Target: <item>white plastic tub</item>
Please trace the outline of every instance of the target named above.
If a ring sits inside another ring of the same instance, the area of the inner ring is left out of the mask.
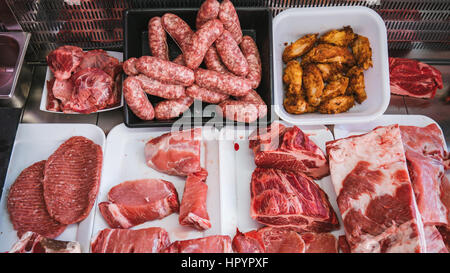
[[[356,123],[373,120],[383,114],[389,105],[390,95],[387,37],[386,27],[381,17],[371,9],[363,7],[332,7],[328,8],[301,8],[289,9],[278,14],[273,20],[274,96],[274,105],[275,113],[282,119],[293,124],[302,125],[333,124]],[[296,115],[286,112],[283,106],[284,90],[282,79],[284,64],[282,60],[282,54],[286,45],[309,33],[317,33],[321,35],[332,29],[339,29],[348,25],[352,27],[353,31],[368,38],[372,49],[373,66],[364,72],[366,90],[368,98],[361,104],[357,104],[347,112],[333,115],[329,114],[311,113]]]

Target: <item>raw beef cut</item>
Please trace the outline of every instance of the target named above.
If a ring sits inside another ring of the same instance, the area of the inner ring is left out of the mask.
[[[74,88],[73,83],[71,79],[65,80],[60,80],[55,78],[51,90],[55,98],[56,98],[60,101],[62,106],[62,110],[64,110],[65,106],[72,98],[72,96]]]
[[[79,47],[66,45],[67,46],[62,46],[54,50],[46,57],[47,63],[50,69],[53,73],[56,78],[62,80],[69,79],[74,71],[76,70],[79,65],[84,54],[83,50]]]
[[[329,174],[329,169],[327,159],[325,155],[313,141],[296,126],[286,128],[282,125],[274,122],[270,127],[257,130],[252,133],[249,137],[249,148],[253,150],[255,155],[254,158],[256,166],[281,169],[304,173],[312,178],[319,179]]]
[[[46,110],[51,111],[56,111],[54,112],[61,111],[61,108],[60,101],[54,96],[53,91],[52,91],[55,80],[55,78],[53,78],[47,81],[47,101]]]
[[[440,160],[446,160],[448,156],[448,153],[445,148],[445,144],[443,135],[441,129],[435,124],[433,123],[429,125],[424,127],[410,126],[400,126],[404,147],[409,149],[414,150],[424,155],[433,157]]]
[[[207,187],[206,180],[209,173],[203,168],[202,171],[188,175],[185,184],[184,192],[182,198],[180,209],[179,221],[181,225],[192,226],[199,230],[205,230],[210,228],[211,224],[209,220],[209,217],[206,206],[206,202],[208,186]]]
[[[325,192],[313,181],[301,172],[295,172],[271,168],[262,168],[258,167],[253,171],[251,182],[251,199],[250,216],[254,219],[262,224],[269,226],[290,228],[296,231],[301,232],[309,231],[316,232],[326,232],[338,229],[339,223],[336,214],[331,205]]]
[[[102,70],[106,72],[113,78],[116,76],[117,72],[115,69],[116,66],[121,66],[116,58],[109,56],[107,52],[101,49],[97,49],[95,50],[91,50],[84,53],[83,57],[80,62],[78,69],[93,68],[97,68]]]
[[[111,228],[129,228],[151,220],[161,219],[170,214],[179,211],[178,195],[175,188],[172,183],[161,179],[141,179],[143,180],[126,181],[112,188],[108,194],[108,202],[103,202],[99,203],[99,209],[103,217]]]
[[[99,232],[93,240],[91,244],[91,252],[94,253],[157,253],[168,246],[170,243],[169,234],[163,228],[155,227],[151,227],[149,228],[133,230],[127,229],[104,229]]]
[[[443,89],[442,73],[432,66],[412,59],[398,58],[389,57],[390,84],[391,93],[401,95],[403,95],[420,98],[434,98],[437,89]]]
[[[376,128],[367,134],[359,135],[327,142],[327,148],[330,164],[331,179],[337,195],[337,201],[342,217],[347,240],[352,252],[426,252],[425,236],[420,215],[417,208],[411,183],[408,173],[400,130],[398,124]]]
[[[238,229],[232,243],[234,250],[239,253],[337,253],[337,239],[330,233],[313,233],[309,232],[300,234],[292,230],[288,229],[280,228],[265,227],[260,229],[244,233],[240,233]]]
[[[94,203],[98,193],[99,188],[103,156],[102,148],[87,138],[80,136],[76,136],[70,138],[66,141],[50,156],[45,164],[43,183],[43,194],[47,210],[52,218],[61,223],[69,225],[81,221],[87,217]]]
[[[64,241],[55,240],[47,238],[36,233],[28,231],[20,239],[11,249],[8,253],[81,253],[81,247],[78,242]]]
[[[427,253],[449,253],[449,251],[448,251],[441,235],[435,226],[431,225],[429,225],[424,227],[425,233],[426,243]]]
[[[345,235],[340,235],[338,239],[338,247],[341,253],[351,253],[350,247],[346,239]]]
[[[47,211],[44,199],[42,180],[44,177],[44,170],[46,161],[44,160],[33,164],[22,171],[10,188],[7,201],[7,209],[9,213],[12,224],[18,235],[19,238],[28,231],[32,231],[49,238],[54,238],[60,235],[65,230],[66,226],[54,220]]]
[[[448,226],[438,226],[437,228],[441,235],[448,251],[450,252],[450,227]]]
[[[173,175],[186,176],[192,173],[199,172],[201,169],[200,163],[201,139],[202,135],[201,128],[196,128],[194,129],[179,131],[174,131],[149,140],[145,146],[145,158],[148,166],[158,171]]]
[[[211,236],[200,238],[173,242],[170,246],[162,250],[161,253],[232,253],[231,237],[223,235],[214,235]]]

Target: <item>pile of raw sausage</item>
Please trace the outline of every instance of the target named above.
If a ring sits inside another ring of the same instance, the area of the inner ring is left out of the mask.
[[[148,21],[149,45],[152,56],[143,56],[139,58],[129,58],[123,65],[123,70],[128,76],[123,85],[124,97],[129,107],[135,115],[144,120],[151,120],[155,118],[161,120],[176,118],[184,112],[193,104],[194,100],[198,100],[208,103],[217,104],[217,112],[229,119],[241,122],[251,123],[267,114],[267,106],[255,90],[260,84],[262,71],[260,55],[255,41],[250,36],[243,36],[238,16],[233,4],[229,0],[225,0],[220,3],[216,0],[206,0],[201,6],[197,14],[195,33],[186,22],[175,14],[167,13],[160,17],[153,17]],[[181,50],[181,54],[170,62],[166,32],[174,40]],[[153,107],[146,94],[160,97],[165,99]],[[206,69],[199,67],[203,62]]]

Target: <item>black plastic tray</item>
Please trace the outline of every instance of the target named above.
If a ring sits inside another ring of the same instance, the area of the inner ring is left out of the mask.
[[[262,78],[260,86],[256,90],[268,106],[268,112],[267,116],[256,121],[252,124],[263,125],[269,124],[273,118],[271,106],[273,105],[273,84],[272,73],[273,69],[272,46],[272,17],[270,11],[264,8],[236,8],[244,35],[248,35],[254,38],[260,52],[262,64]],[[134,57],[138,57],[147,55],[151,55],[148,43],[148,21],[155,16],[162,16],[166,13],[172,13],[177,15],[187,22],[195,31],[195,21],[198,9],[196,8],[180,8],[178,9],[129,9],[124,12],[124,60]],[[203,125],[208,124],[220,127],[229,124],[246,125],[217,116],[214,112],[207,111],[203,111],[209,104],[196,101],[190,108],[191,116],[189,117],[184,116],[173,120],[157,120],[145,121],[138,118],[128,107],[126,102],[124,108],[124,118],[126,126],[135,128],[146,127],[166,127],[171,126],[175,123],[182,125]],[[168,43],[170,60],[172,60],[182,52],[168,34]],[[149,99],[153,105],[163,99],[155,96],[148,95]]]

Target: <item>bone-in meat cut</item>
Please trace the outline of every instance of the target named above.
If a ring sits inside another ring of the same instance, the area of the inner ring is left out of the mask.
[[[133,230],[129,229],[103,229],[96,235],[91,244],[91,252],[94,253],[157,253],[168,246],[170,243],[169,234],[163,228],[155,227],[151,227],[149,228]]]
[[[81,247],[78,242],[54,240],[54,239],[47,238],[39,234],[34,232],[29,231],[24,233],[22,237],[12,247],[9,253],[81,253]]]
[[[221,235],[214,235],[210,236],[201,238],[187,240],[177,241],[174,242],[169,246],[161,251],[161,253],[232,253],[232,248],[231,239],[229,236]]]
[[[108,201],[99,203],[99,209],[103,217],[111,228],[121,228],[126,229],[143,223],[149,221],[163,218],[175,212],[179,212],[179,204],[177,191],[172,183],[161,179],[142,179],[140,180],[126,181],[112,188],[108,193]]]
[[[338,229],[339,225],[338,219],[328,199],[327,195],[316,183],[303,173],[270,168],[262,168],[258,167],[253,171],[251,182],[251,197],[250,216],[255,220],[266,226],[290,228],[296,231],[303,232],[307,231],[316,232],[326,232]]]
[[[389,125],[391,126],[378,127],[368,133],[327,142],[327,149],[330,163],[331,179],[337,195],[337,202],[342,216],[346,236],[351,252],[426,252],[425,234],[421,217],[416,204],[413,190],[408,172],[400,129],[398,125]]]
[[[172,175],[184,176],[201,171],[200,161],[201,143],[202,132],[201,134],[201,128],[189,129],[191,130],[177,131],[167,133],[149,140],[145,146],[145,158],[148,166],[158,171]]]

